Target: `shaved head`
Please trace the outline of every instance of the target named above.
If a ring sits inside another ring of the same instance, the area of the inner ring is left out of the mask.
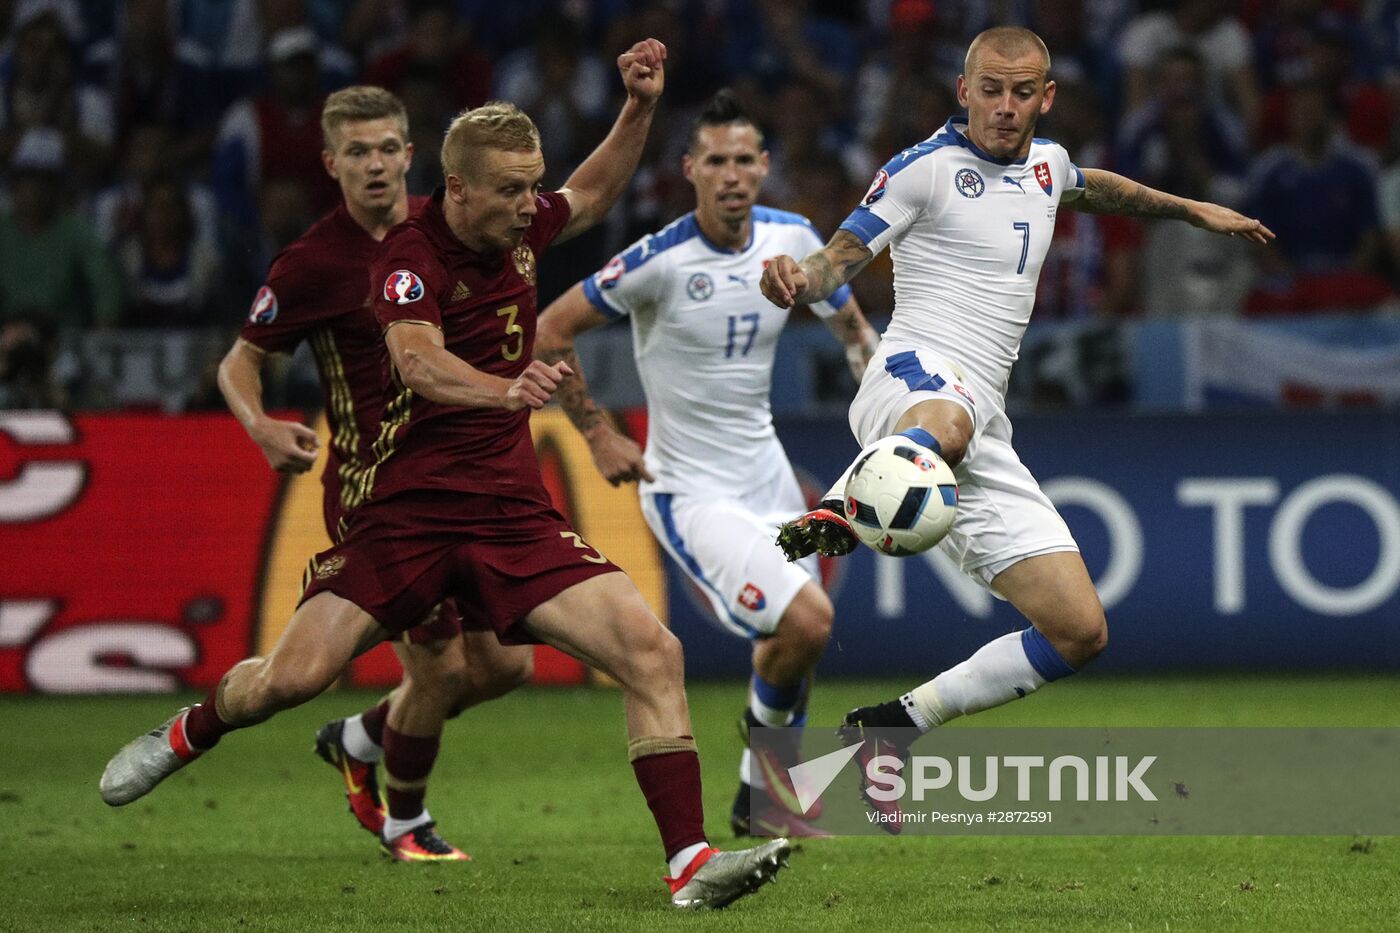
[[[1056,89],[1055,82],[1049,79],[1050,56],[1043,42],[1035,33],[1020,27],[996,27],[980,33],[969,46],[965,62],[965,73],[957,78],[958,102],[968,111],[968,138],[999,160],[1023,158],[1029,150],[1036,121],[1052,107]]]
[[[1038,35],[1025,28],[1010,26],[997,26],[984,31],[974,38],[967,51],[964,66],[964,74],[971,78],[983,54],[989,52],[1003,59],[1017,59],[1031,55],[1038,56],[1043,64],[1043,77],[1048,76],[1051,61],[1048,49]]]

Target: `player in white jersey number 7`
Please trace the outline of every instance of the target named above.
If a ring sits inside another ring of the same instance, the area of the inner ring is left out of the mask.
[[[1168,195],[1106,171],[1076,168],[1062,147],[1033,135],[1037,119],[1051,108],[1055,93],[1047,48],[1033,31],[1001,26],[982,33],[970,44],[956,96],[969,115],[896,155],[880,170],[863,200],[825,247],[801,260],[779,255],[767,265],[760,288],[778,307],[815,303],[850,281],[882,248],[891,247],[897,300],[892,319],[850,410],[850,425],[862,446],[898,433],[931,448],[953,466],[961,488],[955,522],[940,547],[968,573],[1027,616],[1032,627],[997,638],[961,663],[894,701],[854,710],[846,718],[852,736],[869,727],[930,727],[1013,700],[1080,668],[1103,651],[1108,638],[1104,610],[1067,526],[1013,450],[1002,398],[1034,301],[1035,286],[1060,206],[1096,213],[1184,220],[1200,228],[1265,244],[1275,236],[1264,225],[1225,207]],[[845,554],[856,546],[840,505],[847,476],[842,476],[823,505],[786,525],[780,542],[790,560],[808,553]],[[867,744],[861,757],[883,751]]]

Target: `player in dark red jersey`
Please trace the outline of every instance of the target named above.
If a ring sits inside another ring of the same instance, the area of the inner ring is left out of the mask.
[[[647,39],[618,58],[629,97],[610,134],[557,193],[540,193],[544,164],[534,123],[510,104],[490,104],[458,116],[444,140],[442,156],[446,186],[422,212],[389,233],[372,268],[373,305],[390,352],[391,397],[372,449],[376,459],[358,480],[359,504],[340,543],[317,556],[302,603],[270,657],[245,659],[228,672],[206,701],[129,743],[109,763],[101,784],[104,800],[118,806],[140,797],[226,734],[312,698],[331,684],[357,652],[429,610],[450,593],[479,608],[503,641],[545,641],[602,670],[622,684],[633,769],[661,832],[675,905],[721,907],[772,879],[791,848],[784,838],[735,853],[710,848],[703,827],[699,763],[688,717],[680,642],[656,620],[629,579],[570,528],[549,502],[528,431],[529,410],[543,407],[570,369],[531,360],[536,308],[535,265],[545,246],[595,225],[623,190],[636,166],[664,80],[664,46]]]
[[[370,310],[367,271],[385,234],[428,200],[408,197],[404,181],[413,154],[404,106],[392,93],[377,87],[350,87],[331,94],[322,111],[325,168],[341,187],[344,201],[275,257],[239,337],[219,367],[219,385],[230,407],[276,471],[309,471],[317,456],[317,434],[303,424],[268,417],[261,404],[261,371],[268,353],[288,353],[308,341],[318,364],[331,440],[323,474],[325,526],[332,541],[340,541],[351,511],[359,504],[358,482],[373,461],[371,449],[384,405],[382,374],[383,338]],[[461,613],[450,599],[393,643],[407,675],[391,697],[361,715],[330,723],[317,734],[316,750],[341,773],[353,815],[395,858],[404,861],[462,860],[468,856],[440,838],[422,801],[446,716],[513,689],[531,676],[531,650],[524,646],[502,646],[487,627],[478,624],[463,631]],[[389,813],[380,797],[375,764],[382,756],[388,780]]]

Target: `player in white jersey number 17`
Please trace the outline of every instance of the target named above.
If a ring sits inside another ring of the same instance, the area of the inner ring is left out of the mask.
[[[1049,53],[1037,35],[1019,27],[996,27],[973,39],[957,84],[957,99],[967,112],[966,121],[952,120],[937,134],[899,153],[878,173],[868,193],[825,247],[799,260],[785,254],[770,261],[761,280],[764,296],[780,307],[816,302],[851,280],[880,249],[891,247],[897,307],[851,408],[851,426],[862,446],[898,434],[931,448],[953,467],[960,486],[956,519],[940,546],[962,569],[1026,615],[1031,627],[995,639],[961,663],[895,700],[854,710],[846,717],[850,737],[873,727],[915,727],[924,732],[951,719],[1008,702],[1081,668],[1107,646],[1107,625],[1099,599],[1069,530],[1013,450],[1001,395],[1025,330],[1057,208],[1184,221],[1207,230],[1265,245],[1274,235],[1262,224],[1223,206],[1175,197],[1106,171],[1076,168],[1062,147],[1033,135],[1037,118],[1051,109],[1055,93]],[[787,524],[782,541],[787,556],[848,553],[856,543],[840,509],[843,475],[823,506]],[[885,750],[872,741],[861,748],[861,758]]]
[[[789,312],[766,301],[757,288],[764,258],[778,252],[817,249],[822,241],[806,218],[755,204],[768,164],[760,131],[728,92],[720,92],[695,122],[682,167],[696,194],[696,209],[643,239],[552,304],[540,317],[535,353],[546,362],[567,361],[574,374],[559,387],[562,406],[588,442],[597,468],[610,482],[638,481],[643,515],[658,541],[708,602],[723,629],[752,641],[753,675],[743,722],[748,726],[801,726],[813,671],[828,641],[834,610],[820,584],[815,556],[793,565],[771,546],[780,522],[806,504],[773,425],[769,402],[778,338]],[[624,316],[631,320],[636,361],[649,408],[646,456],[592,401],[573,347],[577,334]],[[796,762],[793,748],[745,750],[730,824],[738,835],[804,835],[814,813],[799,803],[785,769]],[[845,287],[811,304],[846,347],[848,362],[859,379],[877,339]]]

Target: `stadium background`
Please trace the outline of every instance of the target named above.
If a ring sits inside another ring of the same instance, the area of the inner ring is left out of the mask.
[[[409,187],[424,194],[438,182],[437,139],[456,110],[498,97],[516,100],[541,123],[550,183],[558,184],[604,134],[620,101],[613,57],[636,37],[655,36],[668,43],[667,90],[641,170],[604,226],[550,253],[540,272],[542,304],[692,204],[678,161],[689,119],[718,86],[733,85],[763,124],[774,163],[764,202],[805,213],[829,234],[888,155],[935,130],[953,110],[952,85],[968,38],[992,22],[1027,23],[1047,38],[1061,92],[1041,132],[1064,143],[1080,165],[1110,167],[1176,193],[1220,200],[1262,216],[1281,236],[1266,253],[1185,228],[1062,212],[1010,399],[1022,455],[1063,507],[1105,596],[1115,641],[1096,668],[1106,672],[1229,670],[1391,670],[1400,665],[1400,302],[1400,2],[1325,0],[1151,3],[1146,0],[963,0],[583,2],[444,0],[0,0],[0,167],[0,553],[0,692],[168,691],[208,685],[229,663],[270,643],[293,603],[305,558],[320,546],[315,475],[282,481],[224,411],[211,377],[274,253],[335,200],[320,165],[316,111],[325,92],[356,80],[386,84],[406,99],[418,152]],[[828,574],[839,615],[823,675],[929,674],[1018,624],[1012,612],[935,561],[878,559],[864,551]],[[631,491],[608,488],[559,412],[550,410],[534,423],[551,489],[591,542],[632,572],[655,610],[684,637],[692,680],[742,674],[748,649],[709,625],[706,608],[644,530]],[[843,409],[853,390],[836,343],[812,320],[797,320],[785,336],[773,393],[780,435],[815,491],[853,452]],[[581,351],[595,391],[641,439],[646,420],[625,325],[585,337]],[[269,404],[314,418],[319,395],[310,361],[299,356],[272,374]],[[882,258],[856,279],[858,297],[879,328],[892,307],[888,265]],[[395,663],[382,651],[357,663],[351,685],[392,683]],[[542,654],[538,679],[579,683],[580,667]]]

